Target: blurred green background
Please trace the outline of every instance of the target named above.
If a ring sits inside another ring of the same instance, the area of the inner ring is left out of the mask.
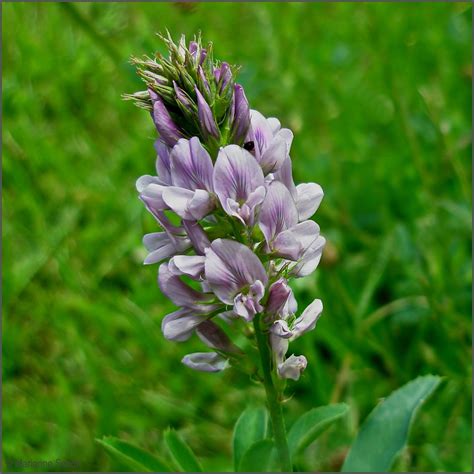
[[[310,361],[304,377],[287,391],[292,398],[285,409],[288,422],[313,406],[339,401],[350,403],[350,417],[331,428],[298,462],[298,469],[338,470],[359,425],[379,399],[420,374],[434,373],[445,377],[443,385],[421,411],[411,433],[409,446],[395,465],[398,470],[471,471],[471,443],[471,4],[442,4],[156,4],[146,3],[32,4],[3,4],[3,467],[15,460],[76,460],[81,464],[72,470],[122,470],[94,440],[104,435],[120,436],[154,452],[162,453],[162,432],[168,425],[176,428],[202,458],[206,470],[230,470],[231,429],[243,407],[264,397],[261,388],[232,371],[213,376],[191,371],[180,364],[181,356],[202,346],[195,340],[177,345],[162,339],[159,321],[173,308],[156,287],[156,266],[143,267],[142,234],[157,228],[136,197],[135,178],[154,170],[154,129],[148,114],[121,100],[121,94],[142,88],[127,58],[163,49],[154,33],[168,28],[174,37],[202,30],[205,40],[213,40],[216,58],[243,65],[240,78],[253,107],[278,118],[296,133],[292,151],[296,182],[317,181],[327,193],[316,218],[329,242],[317,274],[295,283],[300,309],[319,296],[326,307],[316,331],[295,343],[294,353],[304,353]]]

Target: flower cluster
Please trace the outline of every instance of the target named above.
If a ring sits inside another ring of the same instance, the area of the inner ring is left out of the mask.
[[[288,282],[292,278],[304,277],[314,271],[320,260],[325,241],[319,232],[319,227],[311,218],[324,196],[321,187],[314,183],[294,185],[290,152],[293,134],[274,118],[266,118],[256,110],[250,110],[242,88],[234,81],[235,72],[224,63],[218,64],[211,61],[208,49],[202,48],[199,39],[186,46],[183,39],[177,46],[168,39],[170,58],[144,61],[154,74],[141,72],[149,91],[132,95],[151,102],[152,117],[160,135],[156,143],[156,174],[138,178],[137,187],[140,198],[163,230],[145,235],[143,241],[149,253],[144,264],[159,263],[158,282],[161,290],[179,309],[162,319],[162,332],[168,340],[185,341],[195,333],[213,351],[190,354],[183,358],[183,363],[196,370],[214,372],[238,363],[244,353],[233,341],[231,330],[239,320],[245,325],[247,334],[251,339],[253,328],[250,322],[258,318],[271,346],[275,370],[281,378],[298,379],[307,362],[304,356],[287,355],[289,343],[314,327],[322,311],[322,303],[318,298],[297,317],[297,303]]]

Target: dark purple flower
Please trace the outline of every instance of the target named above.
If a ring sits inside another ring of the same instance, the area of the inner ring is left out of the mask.
[[[149,90],[150,96],[153,104],[152,117],[157,130],[161,138],[168,146],[173,147],[178,140],[182,137],[182,133],[176,125],[159,95],[150,89]]]
[[[241,144],[244,140],[250,126],[250,112],[249,105],[243,88],[240,84],[235,84],[234,89],[232,106],[231,125],[231,136],[230,140],[234,143]]]
[[[197,97],[198,113],[200,124],[201,129],[205,137],[213,137],[217,139],[220,134],[216,124],[214,116],[212,111],[205,99],[197,87],[196,86],[195,90]]]

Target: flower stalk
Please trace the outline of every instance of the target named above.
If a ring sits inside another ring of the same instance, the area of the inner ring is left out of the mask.
[[[286,431],[281,402],[281,394],[274,383],[273,376],[273,370],[272,355],[268,335],[262,327],[261,321],[262,315],[257,315],[253,322],[257,344],[260,356],[263,379],[266,394],[267,402],[271,420],[275,445],[278,455],[280,466],[282,472],[292,472],[292,465],[290,453],[288,445]]]

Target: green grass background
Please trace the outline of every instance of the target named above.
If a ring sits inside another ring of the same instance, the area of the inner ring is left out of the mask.
[[[144,4],[3,4],[3,461],[72,459],[80,462],[79,470],[121,469],[93,439],[106,435],[119,436],[163,456],[162,433],[168,425],[178,429],[210,470],[230,469],[232,427],[243,407],[264,397],[261,388],[231,370],[217,376],[193,372],[180,364],[181,356],[202,346],[195,340],[177,345],[162,339],[159,321],[173,308],[156,287],[156,266],[143,267],[142,234],[157,229],[136,196],[134,179],[153,170],[155,132],[148,115],[120,99],[121,94],[142,88],[127,58],[163,48],[153,33],[167,29],[175,36],[202,31],[205,39],[214,41],[216,57],[242,65],[240,79],[254,108],[278,117],[296,133],[292,152],[296,182],[317,181],[327,193],[316,218],[329,242],[318,272],[294,285],[301,308],[319,296],[326,308],[316,330],[294,344],[294,352],[306,354],[309,364],[302,380],[289,386],[286,416],[289,423],[310,407],[340,401],[350,403],[350,417],[334,426],[297,461],[298,469],[338,470],[361,421],[381,398],[419,374],[435,373],[446,377],[443,385],[422,409],[410,435],[409,446],[394,466],[400,470],[471,471],[471,42],[471,4]]]

